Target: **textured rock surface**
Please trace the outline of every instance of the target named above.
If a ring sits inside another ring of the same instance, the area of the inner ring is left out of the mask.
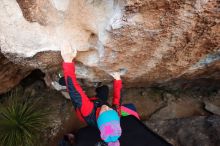
[[[206,101],[205,104],[205,109],[208,111],[212,113],[220,116],[220,100],[220,96],[218,96],[219,98],[217,98],[211,101]]]
[[[77,76],[91,82],[102,81],[109,82],[111,79],[108,73],[122,69],[128,71],[124,77],[125,85],[130,86],[171,85],[180,88],[187,86],[188,80],[192,81],[203,78],[209,79],[212,81],[220,81],[220,28],[219,1],[215,0],[163,0],[159,1],[153,0],[111,0],[107,1],[97,0],[47,0],[43,1],[37,0],[0,0],[0,43],[1,53],[5,55],[8,59],[27,68],[33,67],[42,69],[45,73],[54,71],[60,66],[61,60],[59,53],[60,47],[64,40],[68,40],[71,44],[73,48],[77,48],[79,52],[76,59],[78,62],[78,69]],[[1,87],[2,91],[9,87]],[[5,68],[1,64],[1,69]],[[12,83],[11,86],[16,85]]]
[[[165,107],[156,112],[152,115],[150,119],[153,120],[162,120],[169,119],[180,118],[189,117],[197,115],[207,115],[207,113],[202,109],[203,105],[198,101],[194,99],[186,98],[187,99],[182,99],[178,101],[168,102],[168,105]]]
[[[31,72],[31,69],[26,68],[20,65],[16,65],[14,64],[6,58],[1,54],[0,55],[0,65],[1,63],[0,76],[1,81],[0,90],[0,94],[6,92],[16,85],[25,77]]]
[[[193,146],[197,145],[202,146],[219,146],[220,142],[220,138],[219,140],[220,134],[220,122],[219,124],[220,117],[218,116],[211,116],[207,117],[199,117],[180,119],[169,120],[163,121],[147,122],[146,124],[157,133],[163,137],[175,146]]]

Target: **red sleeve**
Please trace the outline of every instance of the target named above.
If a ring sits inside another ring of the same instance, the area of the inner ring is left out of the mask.
[[[113,103],[112,104],[117,106],[117,107],[121,105],[121,92],[122,84],[122,80],[114,80],[113,86],[114,90],[113,97]]]
[[[82,89],[78,83],[76,79],[75,70],[75,64],[73,63],[65,63],[64,61],[63,65],[63,69],[66,83],[68,92],[69,92],[71,99],[72,102],[75,107],[75,108],[79,108],[82,115],[83,116],[88,116],[92,111],[94,107],[94,103],[89,100],[89,99]]]

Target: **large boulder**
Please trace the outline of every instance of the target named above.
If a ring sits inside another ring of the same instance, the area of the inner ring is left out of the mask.
[[[74,49],[78,49],[77,62],[77,77],[92,82],[104,81],[108,82],[111,81],[109,73],[114,71],[123,70],[128,72],[124,76],[124,81],[126,86],[140,86],[163,85],[169,83],[170,86],[181,87],[186,85],[185,81],[206,78],[210,79],[207,82],[220,80],[220,48],[219,2],[216,0],[165,0],[158,1],[154,0],[110,0],[106,1],[100,0],[43,0],[45,1],[33,0],[29,1],[25,0],[0,0],[0,43],[1,53],[12,62],[23,66],[23,69],[30,68],[38,68],[45,72],[53,72],[57,70],[62,62],[59,51],[63,41],[69,41]],[[9,89],[9,86],[0,87],[0,93]],[[15,74],[11,74],[3,78],[14,79]],[[23,78],[28,73],[24,72]],[[5,68],[1,64],[1,70]],[[16,80],[17,83],[21,78]],[[10,85],[15,85],[15,82]]]

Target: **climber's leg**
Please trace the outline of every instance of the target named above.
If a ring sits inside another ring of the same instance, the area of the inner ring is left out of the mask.
[[[108,103],[107,102],[108,98],[109,90],[108,86],[104,85],[102,86],[101,86],[97,88],[96,89],[96,97],[103,101],[104,102]]]

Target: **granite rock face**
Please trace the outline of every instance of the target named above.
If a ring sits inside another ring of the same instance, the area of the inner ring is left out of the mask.
[[[160,135],[175,146],[193,146],[197,145],[204,146],[219,146],[220,140],[219,138],[220,134],[220,130],[219,126],[220,126],[219,122],[220,118],[219,116],[212,116],[204,117],[206,116],[202,116],[200,117],[196,117],[180,119],[166,120],[162,121],[146,122],[147,126],[154,130],[154,131]]]
[[[0,61],[1,65],[0,74],[1,83],[0,88],[0,93],[4,93],[6,92],[13,87],[18,84],[19,84],[20,80],[21,80],[26,77],[30,73],[32,69],[30,68],[26,68],[20,65],[16,65],[10,61],[1,54],[0,55]]]
[[[218,81],[220,80],[220,14],[220,3],[216,0],[163,0],[159,1],[153,0],[110,0],[106,1],[100,0],[47,0],[43,1],[37,0],[18,0],[16,1],[0,0],[0,42],[1,54],[16,64],[23,65],[22,69],[38,68],[45,72],[56,72],[62,62],[59,51],[63,41],[69,41],[74,49],[78,49],[77,62],[77,77],[90,82],[109,82],[112,80],[108,73],[120,70],[127,71],[123,78],[124,82],[127,87],[141,86],[164,85],[174,86],[180,88],[187,86],[188,81],[200,80],[202,78]],[[9,85],[1,88],[0,93],[9,89]],[[15,79],[12,74],[5,77],[9,80]],[[22,78],[17,78],[10,86],[11,87]],[[11,70],[15,69],[12,64]],[[5,68],[2,64],[1,70]],[[26,76],[26,71],[22,77]]]

